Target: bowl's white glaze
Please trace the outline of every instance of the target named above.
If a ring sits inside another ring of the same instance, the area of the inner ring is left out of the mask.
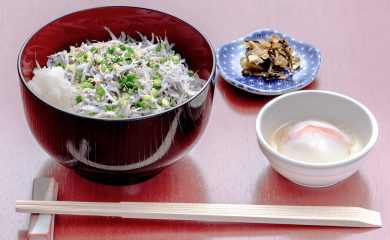
[[[263,107],[259,113],[256,120],[256,132],[259,146],[261,150],[275,170],[288,179],[298,184],[309,187],[323,187],[332,185],[349,177],[362,165],[369,156],[377,138],[378,134],[378,126],[375,117],[364,105],[353,99],[337,93],[317,90],[311,90],[309,91],[302,91],[285,94],[272,100]],[[342,161],[331,163],[325,163],[319,164],[302,162],[285,157],[270,147],[267,141],[274,130],[286,123],[294,120],[312,117],[342,124],[349,127],[362,141],[364,148],[357,154]]]

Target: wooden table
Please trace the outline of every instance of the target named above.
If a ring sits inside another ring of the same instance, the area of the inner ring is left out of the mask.
[[[14,207],[16,199],[30,199],[33,179],[39,177],[54,177],[59,183],[58,200],[77,201],[134,201],[210,203],[296,205],[351,206],[362,207],[381,212],[383,227],[371,229],[254,224],[124,219],[118,218],[56,215],[54,239],[138,239],[390,239],[390,213],[388,208],[390,201],[390,181],[388,152],[390,137],[389,117],[390,82],[388,73],[390,46],[387,42],[390,37],[389,22],[390,1],[230,1],[113,1],[41,1],[3,1],[0,13],[1,36],[0,40],[2,101],[0,123],[0,150],[2,164],[0,170],[0,231],[1,239],[26,239],[29,214],[16,213]],[[278,174],[270,165],[257,146],[254,124],[257,113],[272,97],[256,96],[234,88],[218,75],[212,113],[207,129],[196,147],[185,157],[155,177],[145,182],[130,186],[107,186],[88,181],[57,163],[40,148],[28,129],[22,109],[16,65],[17,56],[24,41],[43,24],[59,16],[80,9],[105,5],[139,5],[168,12],[190,22],[204,33],[212,43],[215,49],[223,43],[237,39],[255,30],[269,28],[283,32],[297,39],[317,46],[322,53],[322,64],[315,81],[304,89],[317,89],[337,92],[358,100],[372,111],[379,123],[379,137],[371,157],[356,173],[346,180],[330,187],[315,189],[298,186]]]

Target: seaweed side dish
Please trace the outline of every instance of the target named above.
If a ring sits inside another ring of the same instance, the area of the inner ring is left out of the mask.
[[[241,58],[240,63],[243,69],[242,72],[245,75],[252,75],[258,77],[262,77],[265,81],[269,81],[277,79],[282,79],[288,81],[288,77],[292,75],[295,70],[301,65],[302,61],[296,52],[294,56],[294,47],[290,48],[288,42],[288,38],[282,39],[277,35],[273,34],[266,40],[262,39],[259,41],[245,40],[246,50],[245,57]],[[288,70],[289,74],[285,74],[285,70]]]

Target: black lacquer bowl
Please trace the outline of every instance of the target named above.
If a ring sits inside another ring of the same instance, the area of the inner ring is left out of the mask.
[[[111,6],[83,10],[65,15],[46,24],[30,36],[21,49],[17,64],[20,80],[20,87],[25,115],[29,127],[34,137],[45,151],[58,162],[90,180],[106,184],[131,184],[145,180],[155,175],[187,154],[196,144],[205,130],[210,116],[213,98],[216,61],[214,51],[210,43],[202,33],[190,24],[174,16],[155,10],[135,7],[117,6]],[[117,37],[122,30],[136,40],[141,40],[136,31],[150,38],[153,32],[155,36],[168,36],[169,42],[175,43],[174,50],[186,59],[189,69],[197,71],[199,76],[207,81],[202,90],[188,101],[165,112],[135,119],[98,119],[76,115],[59,109],[43,101],[28,88],[26,84],[33,76],[32,71],[36,67],[34,55],[41,66],[46,64],[47,56],[63,50],[69,50],[70,46],[78,45],[89,40],[107,41],[111,39],[109,34],[102,26],[108,27]]]

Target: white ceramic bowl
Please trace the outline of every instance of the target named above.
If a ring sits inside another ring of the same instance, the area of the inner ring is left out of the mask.
[[[365,106],[353,99],[337,93],[317,90],[302,91],[285,94],[272,100],[263,107],[259,113],[256,120],[256,131],[259,145],[261,150],[275,170],[288,179],[297,184],[309,187],[324,187],[332,185],[341,181],[347,178],[357,171],[360,166],[366,161],[370,154],[377,138],[378,134],[378,126],[375,117]],[[311,117],[321,119],[342,124],[349,127],[362,141],[364,148],[357,154],[342,161],[331,163],[309,163],[297,161],[282,155],[270,147],[267,141],[273,132],[282,125],[295,120]]]

